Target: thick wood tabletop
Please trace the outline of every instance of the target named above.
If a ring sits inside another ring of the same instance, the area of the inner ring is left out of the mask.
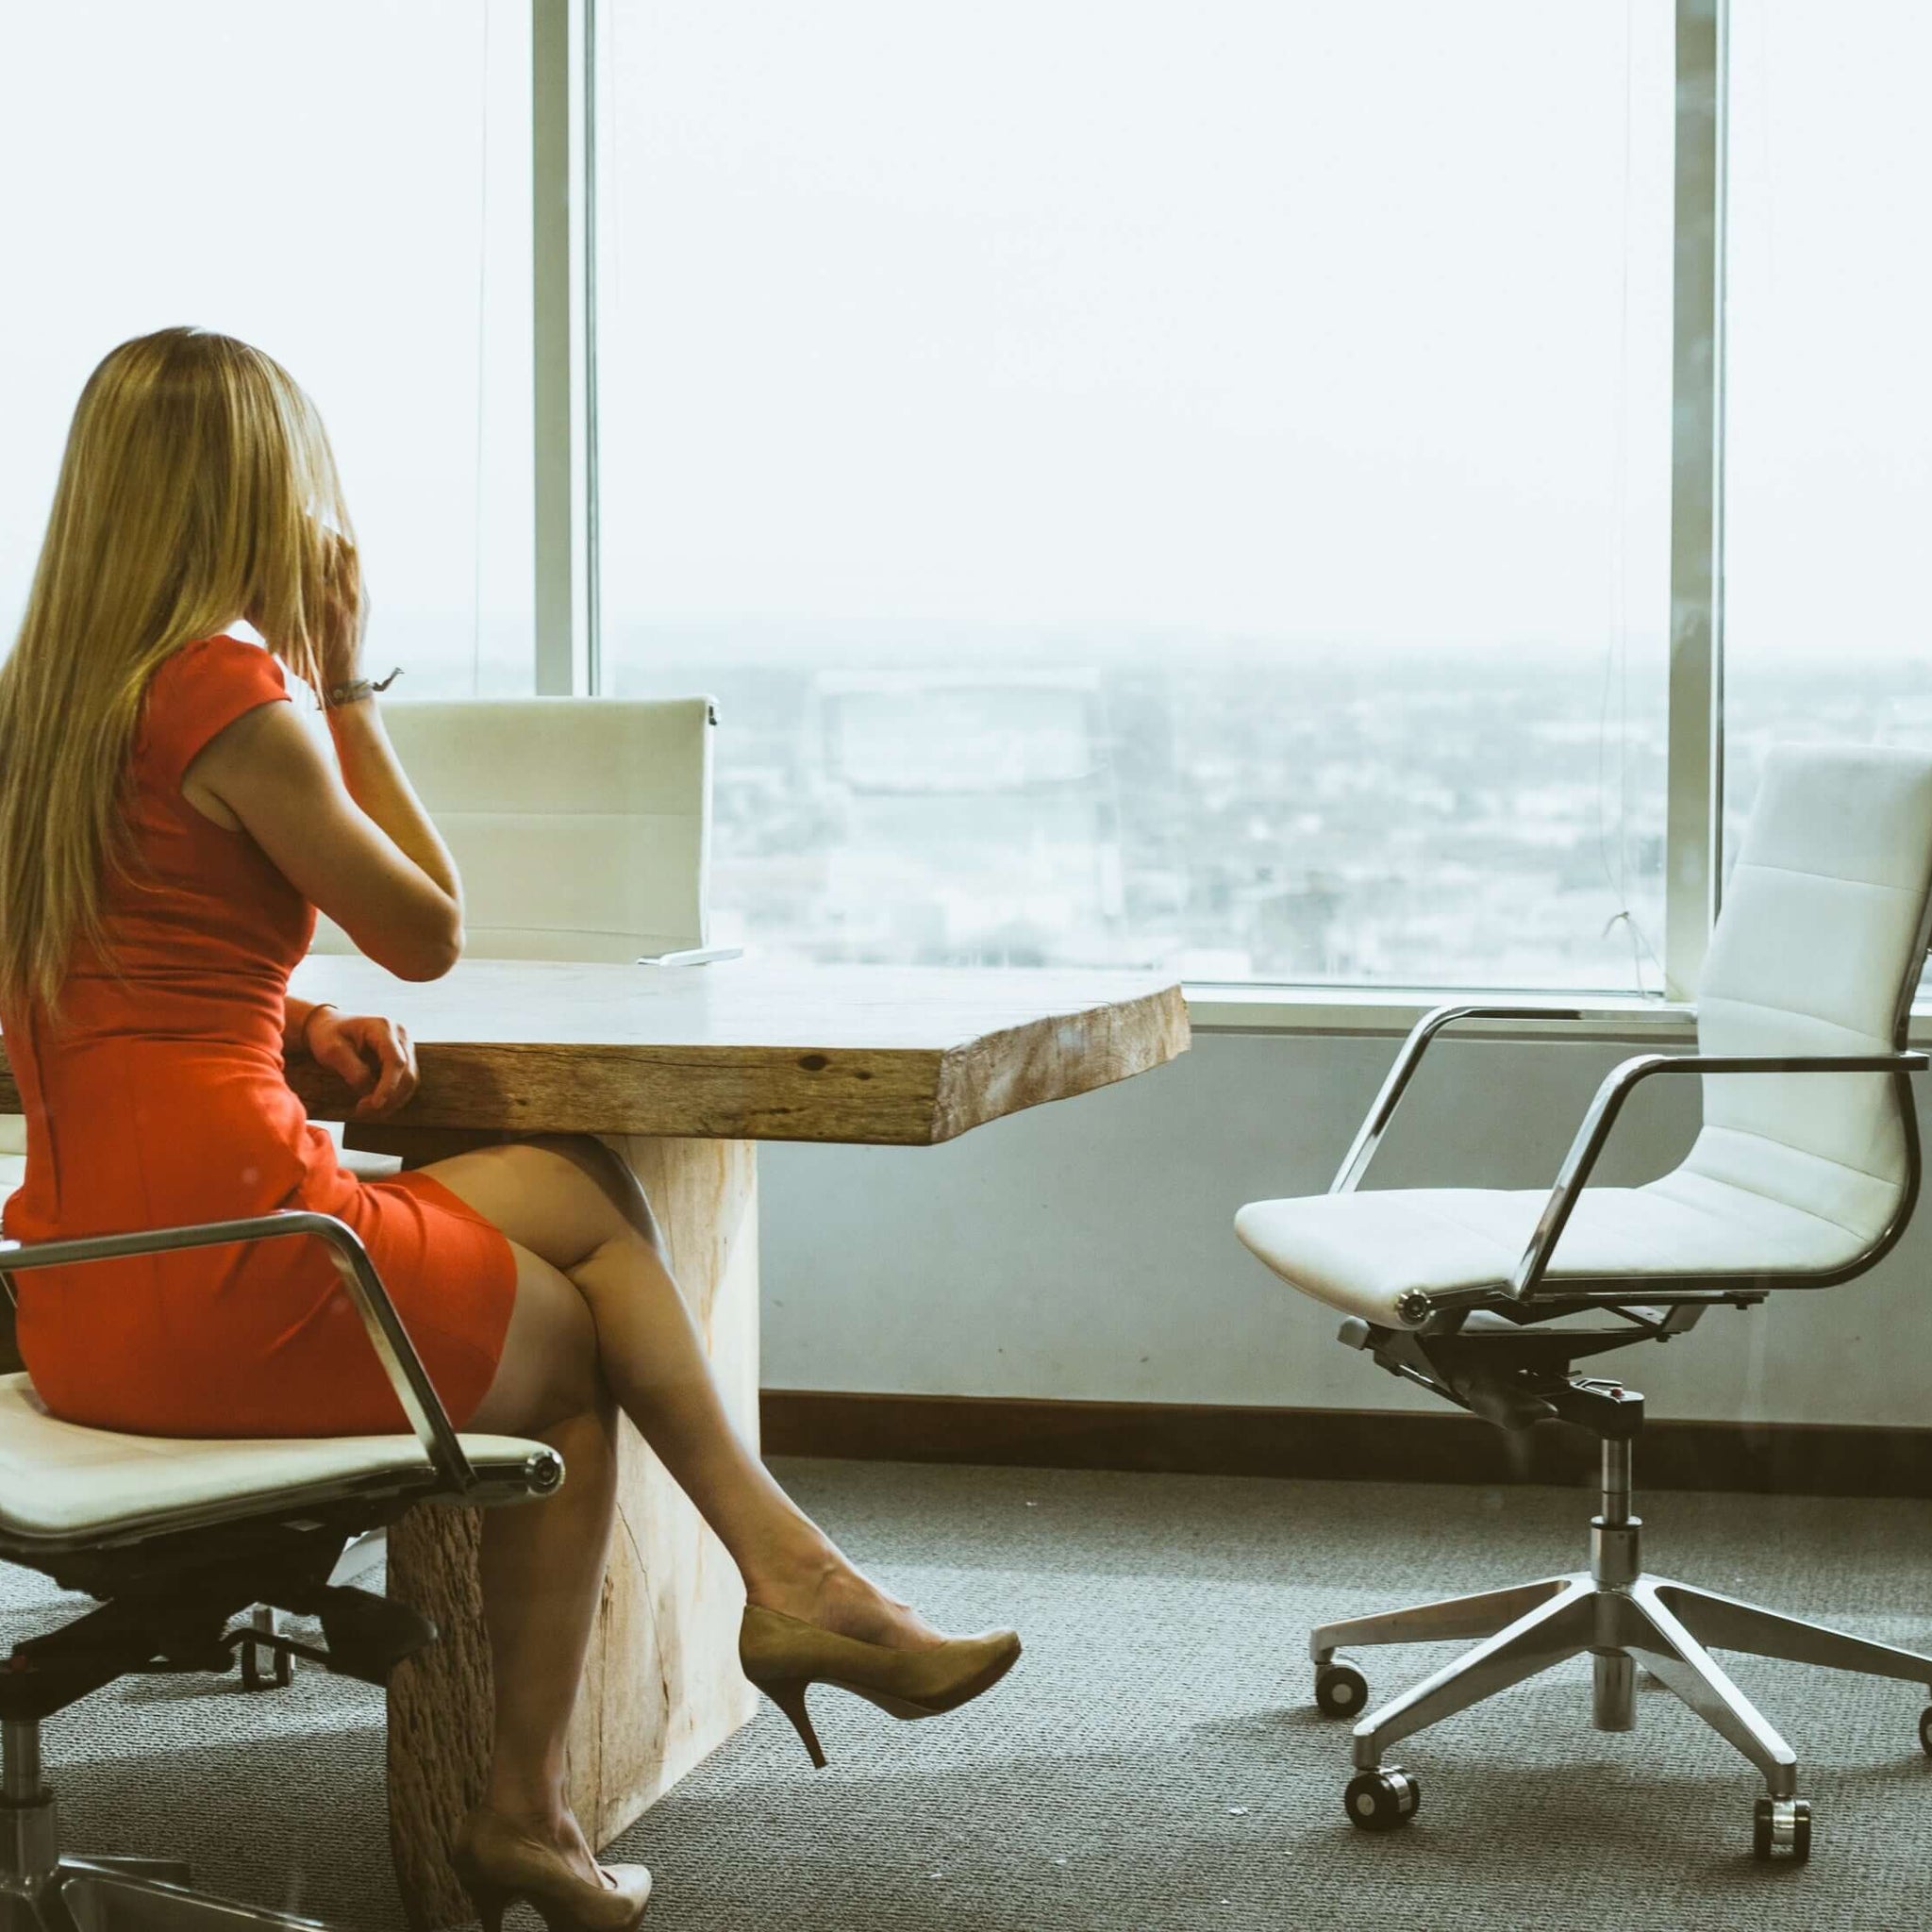
[[[686,969],[467,959],[439,982],[403,983],[361,957],[311,956],[296,970],[291,992],[401,1021],[417,1044],[422,1079],[416,1098],[389,1121],[411,1126],[915,1144],[941,1142],[996,1117],[1121,1080],[1165,1062],[1186,1049],[1191,1032],[1181,989],[1150,976],[1105,973],[771,966],[741,959]],[[316,1118],[343,1118],[351,1102],[342,1087],[298,1061],[290,1075]],[[9,1076],[0,1083],[0,1112],[17,1105]]]
[[[908,1144],[938,1143],[1001,1115],[1118,1081],[1172,1058],[1190,1042],[1186,1007],[1178,986],[1124,974],[767,966],[745,959],[688,968],[471,960],[429,985],[403,984],[360,958],[311,957],[296,973],[294,992],[398,1018],[417,1041],[423,1085],[396,1124]],[[308,1096],[336,1116],[342,1096],[318,1092]]]

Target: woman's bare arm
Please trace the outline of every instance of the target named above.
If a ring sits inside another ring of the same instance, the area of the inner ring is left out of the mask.
[[[460,907],[460,883],[451,855],[414,791],[390,742],[374,697],[325,711],[345,788],[360,808],[428,877]]]
[[[307,1024],[316,1004],[290,994],[285,996],[285,1013],[283,1030],[283,1044],[285,1057],[304,1049]]]
[[[288,704],[267,703],[242,715],[214,737],[183,774],[183,796],[206,816],[246,831],[296,889],[345,931],[361,951],[405,979],[426,980],[446,974],[460,954],[463,934],[460,886],[453,861],[397,761],[372,699],[328,712],[341,769],[326,757]]]

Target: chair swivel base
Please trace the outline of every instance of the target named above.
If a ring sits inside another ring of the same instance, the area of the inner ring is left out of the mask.
[[[8,1720],[5,1726],[4,1790],[0,1790],[0,1932],[247,1932],[247,1928],[272,1928],[272,1932],[327,1932],[318,1921],[200,1893],[189,1889],[190,1870],[185,1861],[133,1857],[60,1857],[56,1800],[40,1777],[37,1724]]]
[[[1601,1731],[1634,1730],[1636,1671],[1640,1664],[1754,1764],[1766,1784],[1755,1814],[1754,1849],[1759,1858],[1809,1857],[1811,1808],[1798,1794],[1796,1755],[1709,1654],[1719,1649],[1867,1674],[1932,1688],[1932,1659],[1641,1571],[1640,1521],[1627,1513],[1627,1459],[1614,1487],[1607,1476],[1611,1451],[1628,1446],[1607,1444],[1606,1514],[1592,1524],[1591,1568],[1585,1572],[1323,1626],[1310,1635],[1318,1707],[1328,1716],[1353,1716],[1368,1700],[1362,1674],[1334,1659],[1341,1648],[1458,1639],[1484,1639],[1477,1647],[1356,1723],[1353,1733],[1356,1772],[1343,1800],[1351,1822],[1367,1830],[1386,1830],[1408,1823],[1420,1806],[1420,1784],[1383,1755],[1401,1740],[1586,1651],[1593,1660],[1593,1722]],[[1920,1742],[1932,1754],[1932,1708],[1920,1718]]]
[[[186,1888],[187,1866],[164,1860],[64,1858],[31,1890],[0,1889],[0,1925],[7,1932],[245,1932],[245,1928],[283,1928],[283,1932],[322,1932],[319,1922],[196,1892]]]

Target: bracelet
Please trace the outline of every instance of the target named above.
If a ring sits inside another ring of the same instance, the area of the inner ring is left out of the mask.
[[[313,1051],[309,1041],[309,1029],[317,1013],[326,1009],[341,1011],[333,1002],[318,1002],[311,1005],[305,1018],[301,1031],[301,1043],[304,1051],[313,1056]]]
[[[329,687],[324,691],[322,702],[325,709],[338,708],[365,700],[374,694],[385,691],[402,674],[401,667],[397,667],[385,678],[375,683],[363,676]]]

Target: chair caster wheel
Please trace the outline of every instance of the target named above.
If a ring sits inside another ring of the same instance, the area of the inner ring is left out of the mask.
[[[277,1614],[272,1606],[256,1605],[249,1614],[249,1631],[260,1633],[259,1637],[244,1634],[237,1644],[243,1690],[253,1692],[272,1688],[286,1688],[292,1684],[294,1658],[284,1643],[275,1641],[280,1634]],[[269,1666],[264,1672],[264,1653]]]
[[[1754,1821],[1754,1856],[1762,1862],[1782,1857],[1800,1863],[1809,1860],[1811,1839],[1811,1807],[1803,1799],[1776,1800],[1766,1797],[1757,1800]]]
[[[1316,1669],[1314,1693],[1316,1706],[1323,1715],[1332,1718],[1356,1717],[1367,1703],[1368,1689],[1366,1677],[1352,1666],[1331,1663],[1320,1664]]]
[[[1932,1707],[1928,1707],[1921,1715],[1919,1722],[1919,1734],[1922,1746],[1928,1756],[1932,1756]]]
[[[288,1688],[293,1680],[293,1659],[287,1652],[252,1642],[244,1642],[240,1649],[241,1677],[243,1690],[252,1693],[274,1688]],[[271,1668],[264,1674],[262,1663],[264,1650],[268,1656]]]
[[[1358,1774],[1344,1790],[1344,1807],[1351,1823],[1362,1830],[1377,1832],[1391,1831],[1409,1823],[1420,1807],[1420,1784],[1414,1777],[1393,1765]]]

